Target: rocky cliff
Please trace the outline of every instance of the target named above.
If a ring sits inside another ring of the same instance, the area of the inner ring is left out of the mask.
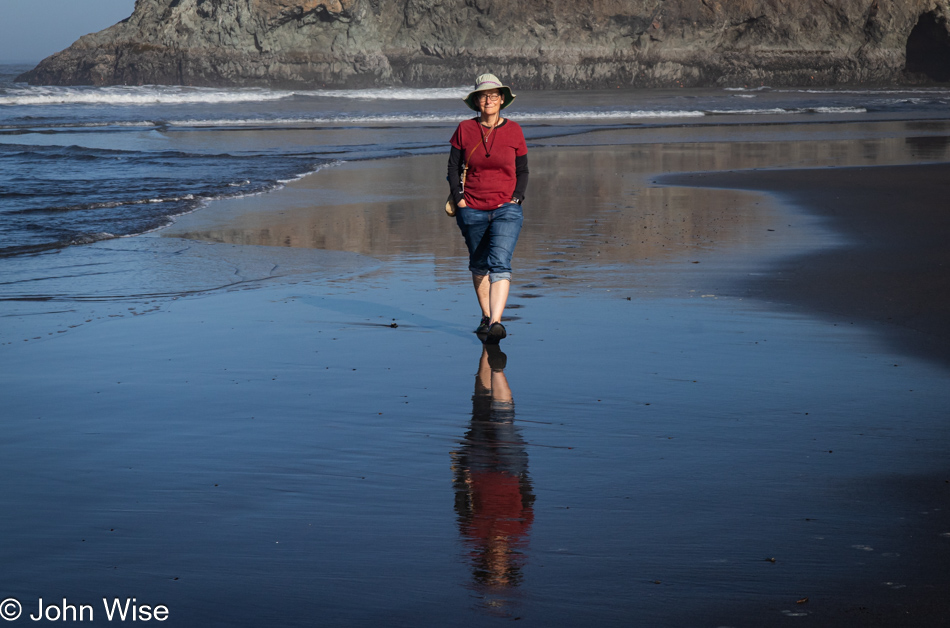
[[[637,86],[691,86],[876,84],[950,80],[950,0],[247,0],[137,0],[132,16],[111,28],[85,36],[20,78],[35,84],[165,84],[293,87],[394,85],[451,86],[470,83],[477,72],[491,71],[523,87],[550,88]]]

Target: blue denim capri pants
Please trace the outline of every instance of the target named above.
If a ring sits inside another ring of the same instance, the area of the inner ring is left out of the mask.
[[[458,209],[456,220],[464,238],[470,255],[469,270],[476,275],[488,275],[491,282],[511,279],[511,260],[523,223],[523,213],[521,205],[514,203],[507,203],[494,210],[480,210],[464,207]]]

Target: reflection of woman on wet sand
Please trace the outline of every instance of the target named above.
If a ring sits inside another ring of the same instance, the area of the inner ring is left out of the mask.
[[[532,505],[534,500],[527,471],[527,456],[523,440],[514,425],[514,405],[505,373],[506,357],[497,346],[484,346],[476,377],[471,425],[458,451],[452,453],[454,474],[455,504],[462,539],[467,546],[476,583],[495,591],[519,584],[529,530],[533,519]]]

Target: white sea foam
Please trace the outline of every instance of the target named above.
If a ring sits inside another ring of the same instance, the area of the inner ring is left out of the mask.
[[[282,187],[287,184],[301,180],[322,170],[339,166],[346,162],[339,160],[335,160],[330,162],[319,165],[308,171],[302,173],[291,178],[287,179],[278,180],[278,184]]]
[[[0,98],[0,105],[49,105],[72,104],[141,105],[166,104],[214,104],[274,101],[291,97],[293,92],[258,89],[220,89],[172,86],[118,86],[94,88],[81,87],[33,86],[34,87],[8,89]]]
[[[414,114],[404,113],[355,116],[338,115],[288,118],[207,119],[185,120],[172,120],[165,123],[170,126],[191,127],[253,126],[333,125],[378,125],[416,123],[456,123],[466,116],[455,114]],[[572,111],[527,113],[513,112],[510,117],[518,121],[554,121],[619,120],[663,118],[700,117],[706,114],[701,111],[661,111],[612,110],[614,111]]]
[[[704,115],[702,111],[682,110],[613,110],[611,111],[578,111],[530,113],[516,116],[520,120],[618,120],[662,118],[699,117]]]
[[[292,178],[277,181],[274,185],[251,192],[239,192],[231,194],[223,194],[206,197],[196,197],[190,194],[180,197],[161,199],[150,199],[146,201],[135,201],[131,204],[188,200],[195,200],[194,204],[185,206],[181,211],[167,215],[162,223],[145,231],[125,235],[117,237],[131,237],[160,231],[175,223],[176,219],[206,207],[215,201],[229,199],[239,199],[259,196],[282,189],[288,184],[316,173],[324,169],[338,166],[346,162],[339,160],[321,164]],[[111,234],[102,234],[109,238],[116,237]],[[89,242],[72,242],[76,244]],[[126,203],[117,203],[121,205]]]
[[[454,88],[390,88],[343,90],[333,90],[306,92],[297,92],[301,95],[317,96],[321,97],[378,100],[446,100],[463,99],[470,92],[470,88],[464,87]]]
[[[863,107],[817,107],[805,110],[818,113],[839,114],[860,113],[867,113],[867,109]]]
[[[86,122],[71,124],[30,124],[0,125],[0,130],[21,129],[27,128],[68,129],[115,127],[193,128],[328,126],[341,126],[427,124],[456,124],[467,116],[455,114],[422,114],[403,113],[397,114],[355,115],[336,114],[308,117],[175,119],[163,121],[109,122]],[[543,122],[548,121],[576,122],[593,121],[615,121],[644,119],[689,118],[701,117],[710,113],[696,110],[670,111],[641,111],[616,110],[612,111],[573,111],[525,113],[513,112],[509,117],[517,121]],[[715,113],[735,113],[728,110]],[[785,110],[776,110],[771,112],[785,112]]]
[[[274,90],[263,88],[239,88],[227,89],[175,86],[130,86],[84,87],[31,86],[10,88],[0,93],[0,105],[24,106],[37,105],[102,104],[121,106],[128,105],[222,104],[279,101],[297,96],[308,97],[344,98],[366,100],[434,100],[463,98],[468,92],[467,88],[390,88],[347,90]]]
[[[413,122],[445,122],[458,121],[460,116],[452,116],[436,114],[388,114],[357,116],[350,116],[339,114],[323,116],[275,118],[205,119],[188,119],[170,120],[163,123],[169,126],[184,127],[198,127],[263,126],[325,125],[336,124],[349,125],[358,124],[387,124]]]
[[[803,94],[826,95],[890,96],[907,95],[938,97],[950,96],[950,89],[942,87],[903,87],[881,88],[792,88],[776,88],[764,86],[755,88],[734,87],[723,89],[728,92],[743,92],[747,93],[768,91],[777,94]]]
[[[58,129],[65,129],[119,127],[150,127],[161,126],[162,122],[150,121],[112,121],[90,122],[62,123],[46,123],[36,124],[31,119],[30,121],[17,124],[0,124],[0,130],[5,130],[29,128]]]
[[[771,108],[767,109],[727,109],[703,111],[696,110],[642,111],[595,111],[512,113],[509,117],[517,121],[530,121],[534,122],[555,121],[581,122],[586,121],[615,121],[645,119],[690,118],[712,115],[768,115],[818,113],[866,113],[866,109],[861,107],[820,107],[816,108],[796,109]],[[386,114],[365,116],[324,116],[289,118],[208,119],[194,120],[173,120],[163,123],[169,126],[184,127],[277,126],[322,125],[379,125],[417,123],[457,123],[462,117],[457,115],[425,114],[412,114],[392,115]]]
[[[86,244],[90,244],[105,240],[113,239],[117,236],[108,232],[97,232],[95,233],[82,234],[70,240],[69,244],[77,245]]]
[[[710,110],[706,112],[706,115],[777,115],[791,113],[792,112],[783,108],[769,108],[767,109],[722,109]]]
[[[210,128],[249,127],[270,128],[312,126],[377,126],[419,124],[455,124],[466,116],[453,113],[404,113],[353,115],[335,113],[315,116],[181,119],[158,121],[102,121],[68,124],[30,124],[0,125],[0,130],[31,128],[95,128],[110,127],[157,128]],[[625,121],[700,118],[705,116],[752,115],[851,114],[868,113],[865,107],[842,106],[837,107],[785,108],[780,107],[764,108],[739,108],[700,110],[629,110],[625,109],[603,110],[513,112],[509,115],[514,121],[540,123],[549,122],[576,123],[621,122]]]
[[[827,95],[845,94],[856,95],[886,95],[909,94],[937,96],[945,96],[950,95],[950,89],[944,88],[894,88],[872,89],[830,89],[803,88],[801,89],[778,89],[772,90],[778,93],[797,93]]]
[[[812,108],[801,108],[791,109],[779,108],[757,109],[735,109],[713,110],[706,112],[709,115],[794,115],[820,113],[825,114],[854,114],[867,113],[867,109],[863,107],[816,107]]]
[[[565,122],[646,120],[651,119],[693,118],[713,115],[793,115],[814,113],[833,114],[858,114],[868,112],[865,107],[822,107],[789,109],[777,107],[760,109],[750,108],[704,110],[629,110],[512,112],[509,116],[514,120],[535,122],[556,121]],[[165,122],[168,126],[189,127],[267,126],[332,125],[381,125],[415,123],[456,123],[463,117],[456,114],[403,114],[356,115],[352,116],[340,115],[286,118],[209,119],[193,120],[176,120]]]

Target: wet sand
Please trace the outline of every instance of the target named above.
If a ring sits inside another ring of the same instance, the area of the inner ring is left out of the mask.
[[[939,249],[944,165],[844,170],[840,167],[925,162],[906,134],[830,144],[790,133],[786,140],[534,148],[532,186],[502,356],[483,355],[459,236],[437,207],[444,191],[442,155],[351,163],[321,171],[274,194],[215,203],[158,235],[80,247],[22,264],[7,274],[0,351],[8,368],[0,398],[6,419],[0,462],[4,488],[2,592],[35,613],[38,598],[96,605],[95,623],[106,624],[100,598],[127,597],[170,607],[168,625],[483,626],[514,619],[526,625],[689,626],[938,626],[950,610],[950,528],[946,365],[939,348],[921,354],[908,337],[946,339],[938,316],[947,301],[927,294],[928,281],[872,281],[891,258],[904,275],[946,281]],[[917,199],[914,225],[889,211],[886,191]],[[883,296],[867,296],[849,285],[863,278]],[[841,194],[855,197],[851,207],[826,202]],[[660,174],[701,172],[678,180]]]
[[[842,239],[833,247],[780,259],[759,277],[735,283],[726,293],[760,300],[790,311],[814,313],[838,326],[861,325],[888,341],[897,353],[918,356],[947,368],[950,361],[950,250],[946,245],[950,232],[950,163],[916,165],[796,170],[740,171],[666,176],[660,179],[665,184],[761,191],[817,217]],[[927,548],[912,550],[917,556],[917,576],[933,583],[898,603],[888,604],[871,595],[824,604],[822,625],[847,626],[896,626],[941,625],[950,610],[950,597],[943,560],[935,560]],[[947,505],[950,492],[945,472],[928,477],[882,476],[871,490],[889,499],[909,499]],[[946,537],[939,525],[929,526],[932,536]]]
[[[904,350],[950,364],[950,250],[947,246],[950,229],[950,163],[924,165],[757,172],[703,173],[663,179],[672,184],[765,191],[820,217],[833,230],[842,235],[842,242],[834,248],[779,261],[765,278],[748,286],[744,293],[757,298],[802,306],[844,324],[865,323],[881,328]]]

